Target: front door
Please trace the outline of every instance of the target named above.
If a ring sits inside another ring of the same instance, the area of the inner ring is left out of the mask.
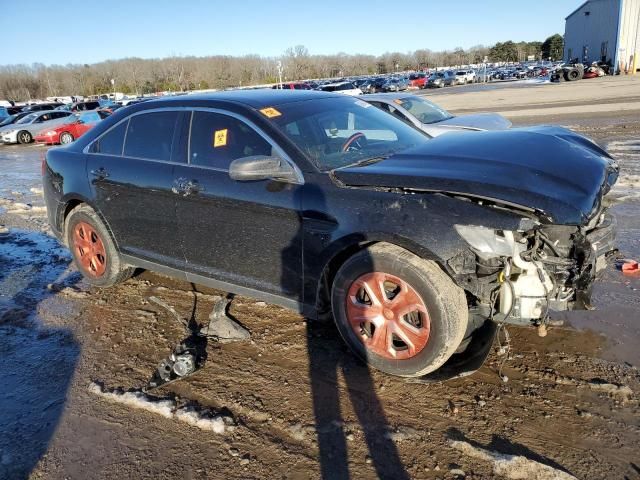
[[[88,155],[87,174],[92,185],[97,206],[114,235],[120,252],[173,267],[182,267],[184,261],[177,236],[175,209],[176,195],[172,190],[176,163],[187,159],[181,153],[181,130],[186,113],[177,111],[157,111],[132,116],[109,131],[92,144]]]
[[[228,173],[229,165],[234,159],[258,155],[272,155],[272,145],[251,125],[233,115],[208,111],[193,111],[191,123],[188,165],[177,166],[175,171],[176,183],[181,192],[177,204],[177,216],[189,272],[213,278],[230,284],[286,297],[296,301],[301,297],[302,248],[299,185],[274,181],[237,182],[231,179]]]

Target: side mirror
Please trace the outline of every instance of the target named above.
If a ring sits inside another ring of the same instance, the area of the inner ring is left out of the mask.
[[[233,180],[240,181],[274,180],[297,184],[302,182],[292,166],[284,160],[275,156],[250,156],[237,159],[231,162],[229,169],[229,175]]]

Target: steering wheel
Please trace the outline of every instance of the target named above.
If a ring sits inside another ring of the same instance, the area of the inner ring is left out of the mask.
[[[347,139],[341,147],[341,151],[344,152],[361,150],[366,145],[367,141],[366,136],[361,132],[356,132]]]

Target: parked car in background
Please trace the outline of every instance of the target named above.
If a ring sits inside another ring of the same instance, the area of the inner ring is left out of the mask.
[[[74,103],[69,106],[69,111],[74,112],[86,111],[95,110],[100,108],[100,101],[84,101],[80,102]]]
[[[59,102],[52,102],[50,103],[43,103],[28,105],[23,107],[22,111],[27,112],[33,112],[49,110],[53,110],[59,107],[64,106],[64,104]]]
[[[72,112],[49,110],[51,111],[32,112],[19,120],[15,124],[9,125],[0,129],[0,140],[4,143],[15,143],[26,144],[32,142],[35,135],[41,130],[64,122],[66,118],[70,116]]]
[[[6,107],[2,106],[4,107],[0,107],[0,119],[4,119],[12,115],[19,113],[23,110],[23,107],[19,107],[13,106]]]
[[[409,75],[409,86],[415,88],[425,88],[428,78],[427,74],[421,72],[417,72],[419,73],[414,73]]]
[[[466,84],[473,83],[475,80],[476,75],[475,71],[471,70],[460,70],[456,72],[456,83],[461,85]]]
[[[496,113],[486,113],[455,116],[444,109],[420,96],[413,95],[408,93],[400,94],[379,94],[365,96],[363,100],[400,119],[406,123],[419,129],[431,137],[435,137],[449,132],[457,131],[505,130],[513,125],[508,119]]]
[[[382,92],[397,92],[407,90],[408,86],[408,82],[405,78],[400,78],[392,77],[387,80],[382,86]]]
[[[50,144],[67,144],[72,142],[81,136],[92,128],[103,119],[108,117],[110,114],[103,111],[98,110],[94,111],[87,111],[70,115],[63,124],[49,126],[37,133],[34,137],[35,143]]]
[[[414,378],[436,371],[456,353],[455,363],[468,356],[479,366],[489,352],[499,323],[534,326],[545,321],[549,310],[587,309],[593,284],[615,248],[615,223],[603,198],[617,181],[618,165],[610,155],[588,139],[561,127],[534,127],[429,138],[403,122],[353,97],[308,91],[287,92],[267,89],[169,98],[132,106],[104,121],[74,143],[47,151],[43,169],[43,189],[51,231],[69,248],[76,268],[92,286],[110,287],[126,280],[140,267],[196,283],[286,306],[304,314],[311,321],[332,313],[339,333],[352,350],[373,367],[394,375]]]
[[[367,94],[371,94],[376,93],[382,91],[382,87],[386,81],[386,78],[382,77],[378,77],[374,78],[368,79],[362,84],[358,87],[361,89],[363,93]]]
[[[353,96],[362,95],[362,90],[354,85],[350,82],[339,82],[335,83],[332,83],[321,85],[318,89],[322,91],[339,93],[345,95]]]
[[[31,112],[20,112],[11,115],[3,119],[0,123],[0,129],[7,126],[11,125],[15,123],[19,120],[27,115],[31,114]]]
[[[287,83],[277,84],[271,87],[273,89],[296,90],[312,90],[312,86],[305,82],[289,82]]]
[[[441,88],[454,85],[455,80],[456,76],[455,76],[454,72],[449,70],[450,71],[439,72],[435,72],[430,75],[427,83],[427,87],[436,88]]]

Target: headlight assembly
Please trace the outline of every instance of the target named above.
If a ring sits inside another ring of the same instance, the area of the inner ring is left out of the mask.
[[[497,230],[481,226],[463,225],[455,225],[456,231],[472,248],[481,258],[509,257],[513,255],[515,242],[513,231]]]

